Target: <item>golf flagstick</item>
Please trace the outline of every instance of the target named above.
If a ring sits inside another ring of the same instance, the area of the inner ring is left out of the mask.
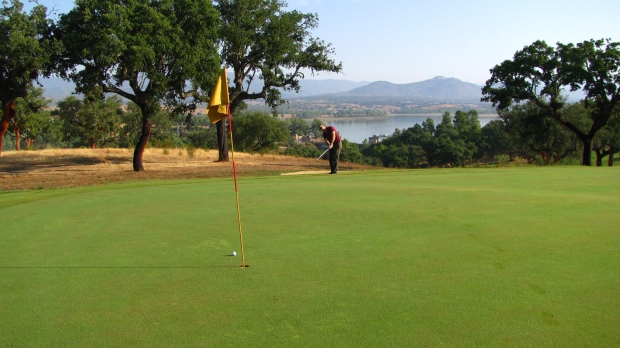
[[[241,267],[244,268],[250,266],[245,264],[245,260],[243,240],[242,227],[240,215],[240,210],[238,190],[237,177],[236,166],[234,158],[234,150],[233,135],[232,120],[230,112],[230,106],[228,103],[227,107],[229,128],[231,145],[231,152],[233,168],[236,197],[237,211],[240,241],[241,254],[242,258],[242,263]]]
[[[329,148],[319,156],[316,160],[318,160],[329,151]]]

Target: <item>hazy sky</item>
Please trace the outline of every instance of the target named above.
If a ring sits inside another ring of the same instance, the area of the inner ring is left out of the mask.
[[[489,69],[507,59],[511,59],[514,53],[537,40],[545,40],[548,44],[563,43],[575,43],[590,39],[610,38],[614,41],[620,41],[620,0],[614,0],[449,0],[288,0],[289,9],[295,9],[305,13],[316,13],[319,17],[319,27],[313,32],[314,36],[332,44],[336,51],[335,60],[343,62],[343,74],[332,74],[322,73],[317,76],[305,76],[311,79],[322,79],[335,78],[356,81],[387,81],[398,84],[417,82],[438,76],[453,77],[468,82],[482,84],[490,77]],[[50,9],[55,6],[58,12],[65,13],[73,7],[73,0],[38,0]]]

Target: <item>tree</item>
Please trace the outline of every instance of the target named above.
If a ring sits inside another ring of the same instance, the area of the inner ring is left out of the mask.
[[[606,127],[612,117],[620,114],[620,43],[608,40],[593,40],[585,41],[576,45],[558,45],[562,58],[568,62],[570,67],[568,70],[572,80],[571,90],[583,89],[587,94],[583,105],[590,111],[591,127],[587,133],[576,133],[585,144],[591,145],[598,131]],[[587,156],[590,162],[590,151],[588,147]],[[584,149],[584,161],[586,155]]]
[[[222,22],[220,29],[221,57],[226,66],[232,68],[233,74],[232,85],[229,90],[232,114],[244,100],[264,99],[266,104],[273,108],[284,103],[279,89],[300,91],[299,80],[304,78],[304,70],[309,70],[313,74],[321,71],[338,72],[342,71],[342,64],[337,64],[330,57],[334,52],[331,45],[311,36],[311,30],[318,26],[318,17],[314,14],[304,14],[297,11],[285,11],[286,4],[280,0],[216,0],[217,6]],[[228,161],[228,148],[225,133],[225,120],[217,122],[219,161]],[[257,79],[262,80],[262,88],[257,92],[250,92],[249,86]]]
[[[454,117],[453,123],[458,133],[459,138],[469,142],[474,142],[477,138],[481,130],[478,114],[476,110],[472,110],[465,112],[457,110]]]
[[[104,100],[103,94],[96,93],[87,95],[83,101],[71,95],[57,104],[57,113],[63,124],[63,132],[65,137],[76,145],[81,146],[88,146],[91,148],[102,147],[114,141],[118,138],[118,134],[121,122],[121,114],[123,113],[121,101],[118,96],[111,96]]]
[[[517,149],[520,155],[526,158],[531,162],[538,156],[544,164],[553,164],[565,158],[572,156],[579,148],[579,140],[575,135],[550,118],[541,116],[540,113],[544,112],[531,101],[521,105],[516,105],[508,110],[504,110],[500,112],[500,117],[504,121],[506,132],[511,135],[511,138],[518,138],[519,147]],[[572,110],[570,111],[562,110],[566,119],[570,119],[573,124],[580,125],[583,121],[584,113],[578,114]],[[563,109],[570,107],[566,105]]]
[[[306,135],[311,133],[311,129],[309,124],[304,120],[300,118],[291,118],[286,120],[291,135],[297,135],[301,136]]]
[[[60,18],[58,33],[65,47],[58,69],[63,72],[63,76],[74,81],[78,92],[84,92],[99,86],[104,93],[114,93],[135,103],[141,110],[141,124],[140,137],[135,147],[133,158],[133,171],[143,171],[142,157],[152,131],[152,119],[160,109],[161,103],[176,113],[188,112],[195,108],[196,103],[202,101],[212,87],[219,71],[219,63],[216,45],[218,18],[210,0],[77,0],[74,9]]]
[[[259,111],[255,112],[248,112],[237,114],[233,118],[233,139],[239,150],[247,152],[259,152],[263,153],[267,151],[277,149],[278,144],[287,141],[289,133],[285,123],[265,113]]]
[[[11,121],[10,130],[15,134],[15,147],[18,152],[21,148],[21,137],[25,139],[27,149],[29,149],[31,141],[38,136],[50,119],[49,113],[41,113],[42,109],[48,105],[49,100],[43,97],[43,89],[30,86],[26,96],[15,101],[15,116]]]
[[[361,153],[358,145],[350,142],[346,139],[342,139],[342,146],[341,150],[340,159],[343,162],[364,163],[364,159],[362,153]]]
[[[549,117],[579,137],[583,145],[582,165],[591,165],[591,151],[592,141],[598,130],[605,126],[620,101],[620,80],[618,73],[620,66],[620,55],[619,44],[601,40],[595,41],[591,40],[575,45],[565,45],[558,43],[556,49],[547,45],[544,41],[537,41],[514,54],[513,60],[507,60],[491,69],[492,76],[482,89],[483,95],[482,101],[492,102],[499,112],[507,109],[514,103],[529,101],[541,110],[540,117]],[[583,131],[565,117],[562,112],[566,101],[561,92],[568,88],[573,91],[581,89],[585,90],[588,107],[593,111],[589,114],[593,122],[588,131]]]
[[[513,139],[506,130],[504,121],[500,119],[501,120],[492,120],[483,127],[482,127],[480,136],[478,140],[478,147],[484,152],[486,152],[492,159],[495,155],[502,154],[508,154],[512,160],[513,156],[512,153],[514,149],[514,144]]]
[[[456,166],[464,166],[473,160],[477,150],[475,142],[468,140],[479,133],[480,127],[476,112],[470,113],[465,113],[458,111],[459,119],[453,120],[449,112],[445,112],[442,118],[442,122],[435,128],[434,141],[435,149],[430,157],[432,158],[434,164],[441,166],[447,165]]]
[[[613,117],[604,128],[599,131],[593,141],[593,149],[596,154],[596,166],[602,166],[603,157],[608,156],[608,166],[613,166],[614,159],[614,155],[620,151],[620,117]]]
[[[23,12],[23,4],[18,0],[12,0],[8,2],[3,0],[3,6],[0,10],[0,45],[3,51],[0,60],[0,97],[3,112],[0,121],[0,155],[2,150],[2,143],[10,122],[16,115],[15,100],[26,97],[35,80],[42,74],[47,75],[50,70],[50,58],[56,47],[56,42],[51,34],[51,21],[46,18],[46,7],[38,4],[28,13]]]
[[[322,139],[322,132],[319,128],[320,125],[324,123],[324,122],[318,119],[314,119],[311,124],[310,126],[310,130],[314,135],[317,138]]]
[[[176,120],[168,111],[159,109],[155,114],[151,116],[151,131],[150,138],[155,145],[167,148],[173,148],[181,145],[182,141],[175,132],[173,128]],[[121,114],[121,125],[118,140],[118,146],[123,147],[130,148],[140,140],[142,125],[142,118],[141,120],[142,111],[137,104],[130,102],[127,106],[125,112]]]

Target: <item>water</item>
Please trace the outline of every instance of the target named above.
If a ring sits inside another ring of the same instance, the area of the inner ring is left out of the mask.
[[[327,126],[334,126],[340,133],[342,138],[355,143],[361,143],[366,139],[376,134],[383,135],[392,135],[396,128],[402,130],[413,127],[416,124],[421,124],[429,118],[433,119],[436,126],[442,121],[442,114],[433,114],[431,115],[406,115],[390,116],[378,118],[348,118],[343,120],[333,119],[327,119],[323,120]],[[481,127],[498,116],[485,115],[484,117],[479,116],[479,120]]]

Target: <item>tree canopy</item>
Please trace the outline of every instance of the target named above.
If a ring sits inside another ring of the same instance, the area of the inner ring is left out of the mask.
[[[50,71],[53,53],[57,48],[56,41],[51,33],[52,22],[46,16],[47,7],[36,4],[29,13],[23,12],[23,4],[18,0],[12,0],[2,2],[3,6],[0,10],[0,46],[2,50],[0,57],[0,96],[3,113],[0,122],[0,154],[2,147],[2,143],[10,121],[16,114],[14,104],[17,98],[26,97],[35,80],[42,74],[47,75]]]
[[[219,70],[219,60],[215,43],[217,36],[218,15],[210,0],[165,0],[159,1],[137,0],[77,0],[74,10],[60,17],[57,32],[66,48],[57,69],[76,83],[78,92],[85,92],[95,87],[101,88],[103,92],[118,94],[139,106],[142,112],[141,136],[134,151],[133,166],[135,171],[143,170],[142,155],[151,133],[151,118],[159,109],[161,103],[177,112],[192,110],[212,86]]]
[[[305,14],[298,11],[285,11],[286,4],[280,0],[216,0],[216,8],[220,12],[221,24],[219,38],[221,46],[221,58],[223,63],[233,71],[233,80],[230,88],[231,112],[235,111],[244,100],[264,99],[266,104],[273,108],[284,103],[280,90],[299,90],[299,80],[305,77],[304,72],[309,71],[313,74],[321,71],[338,72],[342,71],[342,65],[331,58],[334,53],[333,47],[319,39],[311,36],[311,31],[318,26],[318,16],[314,14]],[[221,129],[225,129],[224,121],[217,123],[220,160],[228,160],[226,140]],[[249,86],[258,79],[262,80],[263,86],[259,92],[250,92]]]
[[[549,117],[578,136],[583,144],[582,165],[591,165],[591,147],[593,139],[598,131],[607,124],[609,118],[618,113],[618,104],[620,100],[620,78],[618,74],[620,67],[620,44],[604,40],[589,40],[575,45],[558,43],[556,48],[548,45],[543,41],[537,41],[516,52],[512,60],[507,60],[490,70],[492,75],[482,90],[483,96],[482,101],[492,102],[499,112],[507,109],[515,103],[528,101],[540,109],[539,117]],[[584,90],[586,103],[590,111],[591,125],[588,130],[582,130],[563,115],[566,99],[563,94],[567,90]]]

